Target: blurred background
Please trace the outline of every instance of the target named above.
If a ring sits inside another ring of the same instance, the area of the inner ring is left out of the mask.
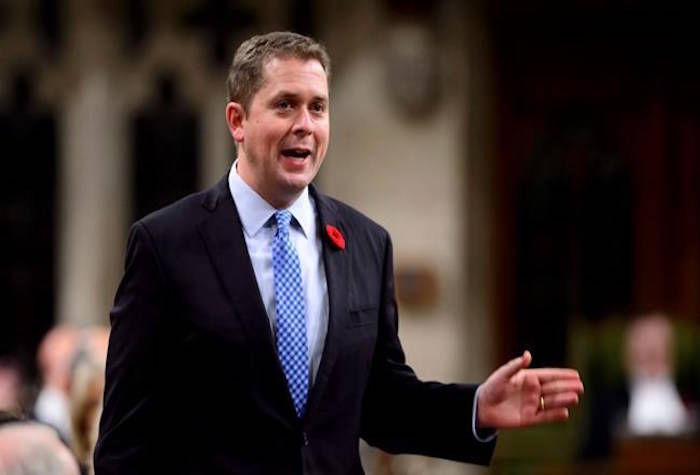
[[[331,89],[331,147],[317,182],[320,189],[355,206],[393,233],[402,340],[409,361],[423,379],[478,381],[526,347],[534,353],[534,366],[573,365],[581,370],[587,393],[568,424],[501,434],[492,468],[486,469],[412,456],[395,457],[361,446],[368,474],[676,474],[699,473],[698,406],[700,399],[700,63],[699,8],[679,1],[341,0],[0,0],[0,138],[2,157],[0,196],[0,408],[46,416],[87,465],[99,400],[108,314],[121,273],[129,223],[177,198],[215,183],[231,165],[235,152],[224,121],[225,79],[232,55],[239,42],[255,33],[284,29],[312,35],[326,45],[334,62]]]

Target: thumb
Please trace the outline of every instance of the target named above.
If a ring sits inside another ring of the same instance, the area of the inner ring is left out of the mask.
[[[501,377],[509,379],[522,369],[529,367],[531,363],[532,359],[531,353],[526,349],[523,354],[520,356],[511,360],[507,363],[500,367],[497,371]]]

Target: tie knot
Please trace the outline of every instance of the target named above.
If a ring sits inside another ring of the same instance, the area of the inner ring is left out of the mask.
[[[286,232],[288,230],[291,219],[292,216],[290,212],[286,210],[282,210],[275,213],[275,217],[277,225],[278,231]]]

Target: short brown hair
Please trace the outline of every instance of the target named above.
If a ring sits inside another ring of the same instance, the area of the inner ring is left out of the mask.
[[[229,72],[226,83],[227,91],[227,102],[236,102],[242,104],[246,111],[255,93],[263,86],[264,77],[263,68],[266,62],[277,57],[287,58],[314,59],[320,63],[326,74],[327,79],[330,80],[330,59],[325,47],[313,39],[293,32],[272,32],[262,35],[256,35],[243,42],[236,51]]]

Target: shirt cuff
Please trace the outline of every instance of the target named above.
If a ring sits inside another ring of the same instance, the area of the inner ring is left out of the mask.
[[[495,439],[498,435],[498,431],[494,429],[485,429],[477,430],[476,424],[477,418],[478,401],[479,397],[479,392],[482,386],[478,386],[476,390],[474,398],[472,414],[472,432],[477,441],[484,443],[488,443]]]

